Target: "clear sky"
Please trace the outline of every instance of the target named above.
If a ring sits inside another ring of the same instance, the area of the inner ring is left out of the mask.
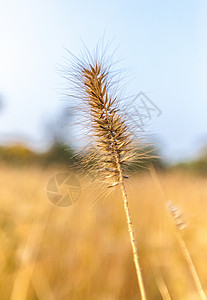
[[[129,93],[138,93],[141,89],[162,111],[162,115],[154,120],[150,130],[159,137],[162,143],[164,156],[171,160],[175,160],[192,157],[198,150],[207,138],[207,1],[203,0],[161,1],[148,0],[108,1],[36,0],[0,0],[0,92],[3,96],[5,106],[0,115],[0,141],[15,135],[29,137],[37,144],[43,141],[43,123],[55,116],[63,105],[59,91],[65,83],[59,74],[59,65],[64,64],[68,54],[63,47],[78,55],[83,40],[89,49],[93,49],[104,34],[106,41],[115,38],[114,46],[118,46],[119,57],[123,59],[121,63],[121,68],[128,68],[133,75]]]

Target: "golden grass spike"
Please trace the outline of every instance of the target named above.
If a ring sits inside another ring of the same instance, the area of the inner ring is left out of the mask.
[[[137,250],[132,222],[129,210],[127,196],[125,188],[123,171],[124,165],[130,158],[132,138],[124,118],[117,109],[117,98],[111,94],[109,88],[111,84],[109,76],[109,68],[104,68],[104,63],[97,60],[90,62],[85,61],[81,64],[78,59],[78,73],[79,82],[77,83],[87,112],[91,134],[91,140],[93,140],[94,147],[97,151],[97,162],[100,163],[96,167],[103,178],[109,187],[113,187],[119,185],[121,189],[124,206],[130,239],[136,271],[138,283],[140,290],[142,300],[146,300],[146,296],[142,276],[141,269],[139,263]]]

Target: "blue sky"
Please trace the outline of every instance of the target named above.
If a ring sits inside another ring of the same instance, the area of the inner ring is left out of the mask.
[[[158,118],[153,119],[152,124],[149,128],[151,133],[157,135],[163,147],[163,156],[172,161],[193,157],[207,139],[207,17],[207,2],[203,0],[191,1],[151,1],[146,0],[138,1],[71,1],[9,0],[0,2],[0,92],[3,96],[5,106],[0,115],[0,140],[10,139],[15,136],[30,138],[36,146],[44,143],[43,128],[43,123],[54,118],[63,106],[62,98],[59,92],[64,86],[65,82],[59,74],[59,65],[65,64],[68,55],[64,48],[65,47],[75,54],[79,55],[83,40],[89,49],[93,49],[104,34],[106,41],[114,39],[114,44],[117,49],[117,56],[122,58],[119,67],[128,69],[130,74],[129,94],[135,94],[142,90],[162,111],[162,115]]]

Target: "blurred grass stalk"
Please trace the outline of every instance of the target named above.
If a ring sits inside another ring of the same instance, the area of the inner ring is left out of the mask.
[[[175,235],[181,250],[185,259],[187,263],[187,265],[191,274],[201,300],[207,300],[205,293],[201,284],[200,279],[197,272],[193,262],[189,251],[181,234],[181,230],[185,227],[184,221],[181,219],[181,215],[178,210],[173,204],[168,202],[168,212],[169,214],[175,229]],[[154,167],[152,164],[149,169],[154,182],[157,187],[161,193],[162,197],[165,202],[167,201],[167,198],[160,182]]]

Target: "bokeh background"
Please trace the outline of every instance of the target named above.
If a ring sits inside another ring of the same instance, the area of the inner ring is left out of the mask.
[[[65,95],[68,84],[61,69],[68,66],[72,55],[67,50],[78,56],[82,55],[85,45],[91,52],[99,42],[107,46],[107,55],[113,55],[119,69],[127,73],[124,83],[129,101],[133,100],[140,91],[162,112],[146,119],[145,133],[154,144],[159,158],[147,161],[144,171],[136,167],[127,184],[130,206],[135,227],[136,237],[148,299],[199,299],[195,286],[176,240],[173,227],[166,212],[166,201],[171,201],[182,210],[187,226],[182,234],[191,254],[203,287],[207,292],[207,274],[205,268],[207,248],[206,231],[207,187],[206,183],[207,171],[207,87],[206,83],[207,73],[207,4],[205,0],[191,1],[103,1],[38,1],[11,0],[0,2],[0,163],[1,167],[0,178],[1,185],[0,202],[0,274],[1,278],[0,299],[22,300],[27,299],[104,299],[139,299],[139,295],[119,189],[108,195],[91,182],[91,178],[80,177],[81,195],[75,204],[66,208],[54,207],[47,197],[47,183],[56,173],[71,172],[77,145],[74,136],[73,115],[69,108],[69,98]],[[158,182],[152,178],[147,166],[153,162],[158,174]]]

